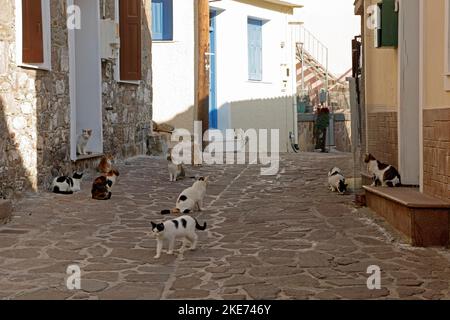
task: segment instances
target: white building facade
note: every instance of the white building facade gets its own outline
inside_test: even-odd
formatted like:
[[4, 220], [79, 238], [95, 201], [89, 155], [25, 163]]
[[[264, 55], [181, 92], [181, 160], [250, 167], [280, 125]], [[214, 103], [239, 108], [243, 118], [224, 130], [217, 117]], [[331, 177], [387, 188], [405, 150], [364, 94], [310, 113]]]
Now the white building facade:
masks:
[[[211, 25], [210, 30], [210, 51], [208, 55], [210, 70], [210, 128], [223, 130], [228, 129], [280, 129], [280, 152], [287, 152], [291, 146], [290, 136], [295, 141], [297, 136], [295, 54], [292, 26], [288, 23], [293, 19], [294, 9], [301, 7], [297, 1], [260, 0], [249, 1], [222, 0], [210, 2]], [[158, 123], [168, 123], [176, 127], [192, 130], [196, 112], [196, 71], [197, 51], [196, 0], [153, 0], [152, 6], [153, 12], [153, 119]]]

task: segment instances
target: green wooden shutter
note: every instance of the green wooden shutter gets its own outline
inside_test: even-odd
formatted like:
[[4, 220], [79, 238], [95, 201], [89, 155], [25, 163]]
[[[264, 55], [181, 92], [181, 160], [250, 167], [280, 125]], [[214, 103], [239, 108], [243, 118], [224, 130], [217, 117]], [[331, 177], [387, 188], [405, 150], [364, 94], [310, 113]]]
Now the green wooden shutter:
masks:
[[381, 6], [381, 47], [398, 47], [398, 12], [395, 11], [395, 0], [383, 0]]

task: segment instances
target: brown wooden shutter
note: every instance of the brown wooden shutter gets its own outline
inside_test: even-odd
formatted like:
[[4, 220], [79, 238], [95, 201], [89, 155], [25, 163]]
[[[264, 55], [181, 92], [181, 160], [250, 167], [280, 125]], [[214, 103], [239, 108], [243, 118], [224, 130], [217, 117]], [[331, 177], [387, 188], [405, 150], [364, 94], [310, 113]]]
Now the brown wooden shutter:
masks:
[[120, 76], [121, 80], [141, 80], [141, 0], [120, 0]]
[[22, 0], [22, 26], [23, 30], [22, 37], [22, 62], [27, 63], [43, 63], [44, 61], [43, 28], [41, 0]]

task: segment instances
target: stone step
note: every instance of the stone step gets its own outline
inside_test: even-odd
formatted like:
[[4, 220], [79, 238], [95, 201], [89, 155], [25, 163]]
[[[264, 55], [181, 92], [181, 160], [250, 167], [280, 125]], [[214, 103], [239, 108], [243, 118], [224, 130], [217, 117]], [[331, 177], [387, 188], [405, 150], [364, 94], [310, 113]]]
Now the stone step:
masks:
[[444, 201], [421, 193], [418, 188], [388, 188], [364, 186], [368, 207], [384, 218], [395, 228], [405, 235], [413, 246], [423, 247], [438, 246], [446, 246], [449, 244], [450, 232], [449, 221], [450, 223], [450, 203]]
[[8, 200], [4, 200], [0, 199], [0, 225], [7, 223], [10, 219], [12, 215], [12, 205], [10, 201]]

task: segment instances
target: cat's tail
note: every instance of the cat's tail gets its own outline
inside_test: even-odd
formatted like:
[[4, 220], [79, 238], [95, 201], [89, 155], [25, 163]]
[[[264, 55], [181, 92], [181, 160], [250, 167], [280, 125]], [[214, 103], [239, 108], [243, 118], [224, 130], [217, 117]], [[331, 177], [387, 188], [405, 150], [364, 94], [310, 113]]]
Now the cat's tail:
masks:
[[198, 221], [195, 219], [196, 225], [196, 229], [202, 231], [206, 230], [207, 226], [207, 225], [206, 221], [203, 226], [199, 225]]

